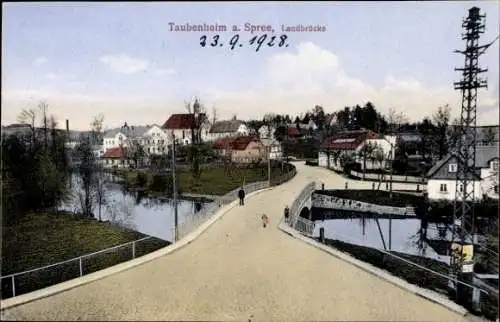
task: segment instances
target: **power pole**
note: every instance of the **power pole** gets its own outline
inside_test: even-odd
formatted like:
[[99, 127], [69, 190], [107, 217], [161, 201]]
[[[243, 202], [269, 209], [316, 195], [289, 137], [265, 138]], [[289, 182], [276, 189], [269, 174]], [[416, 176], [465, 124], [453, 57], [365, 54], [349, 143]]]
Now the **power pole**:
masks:
[[174, 243], [178, 241], [178, 213], [177, 194], [176, 173], [176, 158], [175, 154], [176, 144], [176, 140], [175, 135], [173, 135], [172, 152], [172, 163], [171, 167], [173, 184], [172, 183], [173, 188], [173, 192], [174, 214], [174, 222], [173, 237], [173, 241]]
[[[480, 9], [476, 7], [469, 8], [468, 17], [463, 20], [462, 27], [464, 31], [462, 38], [466, 43], [466, 48], [462, 51], [458, 50], [454, 51], [465, 56], [464, 68], [454, 68], [463, 73], [460, 81], [454, 83], [454, 88], [462, 92], [462, 101], [458, 141], [456, 153], [457, 162], [456, 183], [450, 255], [451, 277], [455, 278], [468, 284], [472, 284], [474, 262], [473, 257], [473, 250], [475, 229], [474, 224], [475, 180], [477, 175], [475, 167], [476, 141], [476, 126], [477, 92], [478, 88], [487, 88], [487, 81], [477, 76], [488, 69], [481, 69], [478, 65], [478, 59], [489, 45], [479, 46], [479, 36], [485, 31], [484, 16], [480, 14]], [[471, 289], [455, 282], [454, 289], [459, 303], [466, 305], [471, 299]]]
[[271, 145], [269, 145], [268, 148], [268, 156], [267, 154], [268, 158], [268, 184], [270, 188], [271, 186], [271, 157], [270, 159], [271, 153], [270, 154], [271, 150]]

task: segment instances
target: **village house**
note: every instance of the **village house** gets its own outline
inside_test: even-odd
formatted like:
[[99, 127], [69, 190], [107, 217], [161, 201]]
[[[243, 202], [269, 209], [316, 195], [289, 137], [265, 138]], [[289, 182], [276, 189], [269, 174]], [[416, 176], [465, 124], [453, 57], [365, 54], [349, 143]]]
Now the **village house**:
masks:
[[[499, 199], [498, 181], [499, 171], [499, 146], [490, 145], [476, 146], [476, 156], [475, 160], [476, 172], [474, 178], [474, 198], [479, 201], [486, 196], [490, 198]], [[433, 166], [427, 174], [427, 186], [428, 198], [432, 200], [437, 200], [442, 199], [451, 201], [455, 199], [457, 171], [458, 169], [458, 162], [455, 154], [449, 154]]]
[[219, 151], [221, 156], [228, 158], [231, 162], [244, 164], [251, 163], [257, 163], [263, 161], [267, 161], [268, 155], [267, 149], [259, 139], [254, 137], [246, 136], [245, 137], [227, 138], [216, 140], [216, 147]]
[[219, 139], [227, 137], [248, 136], [249, 134], [249, 129], [246, 124], [242, 120], [237, 120], [235, 116], [233, 119], [229, 120], [216, 121], [211, 127], [209, 132], [208, 139], [212, 141], [215, 141]]
[[114, 147], [112, 148], [108, 148], [105, 153], [101, 156], [103, 166], [107, 168], [127, 168], [131, 166], [134, 162], [127, 156], [127, 147]]
[[200, 127], [202, 141], [207, 141], [209, 137], [209, 127], [208, 120], [205, 114], [172, 114], [169, 118], [161, 127], [166, 133], [170, 141], [175, 136], [176, 141], [182, 144], [189, 145], [192, 139], [192, 129], [196, 124], [198, 120], [201, 120], [201, 129]]
[[150, 126], [146, 126], [146, 130], [140, 139], [140, 143], [143, 147], [145, 151], [150, 155], [160, 155], [168, 153], [168, 147], [170, 143], [171, 143], [167, 134], [159, 125], [154, 124]]
[[264, 138], [260, 140], [262, 143], [266, 148], [269, 153], [269, 158], [275, 160], [282, 159], [283, 155], [282, 150], [282, 145], [275, 139]]
[[373, 139], [377, 139], [378, 135], [372, 131], [362, 130], [356, 130], [354, 131], [343, 131], [326, 138], [320, 147], [320, 150], [318, 154], [318, 166], [329, 168], [339, 171], [343, 170], [342, 169], [341, 159], [345, 158], [351, 158], [356, 161], [357, 153], [365, 140]]
[[261, 126], [258, 131], [259, 137], [262, 139], [270, 139], [274, 138], [274, 136], [276, 129], [274, 126], [265, 124]]

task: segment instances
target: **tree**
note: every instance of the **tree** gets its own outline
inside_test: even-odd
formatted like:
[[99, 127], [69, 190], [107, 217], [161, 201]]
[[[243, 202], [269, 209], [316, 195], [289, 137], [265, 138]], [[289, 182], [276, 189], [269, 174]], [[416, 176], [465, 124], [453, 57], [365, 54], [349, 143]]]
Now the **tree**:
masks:
[[395, 130], [400, 128], [401, 125], [408, 122], [408, 118], [401, 112], [397, 113], [395, 109], [391, 107], [388, 114], [387, 119], [389, 130], [391, 133]]
[[214, 104], [212, 107], [212, 125], [215, 124], [218, 118], [218, 115], [217, 110]]
[[313, 110], [312, 113], [312, 118], [314, 122], [318, 127], [319, 130], [323, 130], [323, 129], [326, 125], [326, 115], [322, 106], [316, 105]]
[[488, 225], [485, 234], [485, 238], [480, 243], [479, 251], [480, 250], [479, 260], [485, 267], [489, 274], [498, 274], [499, 270], [499, 238], [498, 223], [498, 219], [493, 219]]
[[496, 142], [495, 141], [496, 137], [494, 129], [492, 127], [488, 127], [483, 129], [483, 144], [486, 145], [491, 145]]
[[449, 105], [444, 106], [439, 106], [437, 112], [433, 115], [433, 119], [435, 126], [435, 134], [434, 138], [435, 142], [434, 144], [436, 147], [439, 158], [440, 160], [448, 154], [448, 139], [447, 135], [451, 109]]
[[373, 154], [375, 150], [375, 146], [370, 142], [367, 142], [369, 143], [363, 145], [358, 152], [358, 156], [362, 159], [363, 165], [363, 180], [365, 179], [366, 165], [366, 160], [372, 157]]
[[192, 115], [191, 128], [190, 160], [192, 164], [192, 174], [193, 178], [197, 179], [201, 176], [200, 157], [200, 145], [202, 141], [201, 133], [203, 126], [207, 121], [205, 108], [198, 98], [197, 97], [192, 105], [190, 102], [185, 102], [185, 107], [188, 113]]
[[18, 121], [23, 124], [29, 124], [31, 128], [31, 144], [34, 145], [35, 143], [35, 125], [37, 114], [35, 109], [23, 109], [18, 117]]
[[[104, 172], [100, 163], [96, 158], [93, 165], [94, 169], [93, 169], [95, 177], [93, 182], [95, 194], [94, 195], [96, 204], [97, 202], [98, 212], [98, 217], [99, 221], [102, 221], [101, 215], [102, 211], [102, 206], [107, 203], [107, 195], [105, 187], [105, 179]], [[101, 113], [93, 118], [91, 125], [91, 141], [94, 143], [101, 143], [102, 137], [102, 133], [104, 117]]]
[[79, 164], [77, 167], [79, 190], [76, 194], [77, 200], [79, 202], [81, 213], [88, 218], [92, 218], [93, 216], [94, 201], [96, 197], [96, 187], [98, 183], [96, 172], [97, 165], [97, 161], [92, 149], [90, 137], [86, 136], [81, 139], [79, 144], [76, 148], [77, 154], [79, 158]]

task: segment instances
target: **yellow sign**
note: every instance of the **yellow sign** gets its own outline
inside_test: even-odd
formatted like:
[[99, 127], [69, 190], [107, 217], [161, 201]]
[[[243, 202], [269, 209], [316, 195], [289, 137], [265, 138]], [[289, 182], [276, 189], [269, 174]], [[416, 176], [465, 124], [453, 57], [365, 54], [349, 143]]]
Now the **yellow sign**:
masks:
[[463, 245], [455, 243], [451, 244], [452, 256], [457, 257], [457, 260], [461, 258], [464, 262], [468, 262], [472, 261], [473, 255], [473, 245]]

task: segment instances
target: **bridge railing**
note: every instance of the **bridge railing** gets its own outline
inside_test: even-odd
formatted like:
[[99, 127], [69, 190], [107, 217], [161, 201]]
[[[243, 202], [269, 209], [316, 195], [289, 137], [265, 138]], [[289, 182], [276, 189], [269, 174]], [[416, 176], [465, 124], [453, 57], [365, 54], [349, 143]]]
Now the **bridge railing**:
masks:
[[12, 297], [30, 292], [88, 274], [144, 255], [165, 246], [165, 242], [161, 242], [150, 235], [143, 238], [70, 259], [41, 267], [36, 268], [3, 276], [0, 276], [1, 288], [0, 298], [3, 299]]
[[[178, 225], [178, 234], [180, 240], [190, 233], [200, 226], [215, 214], [219, 209], [221, 207], [232, 202], [238, 198], [238, 191], [241, 189], [239, 188], [233, 190], [218, 198], [212, 202], [207, 204], [199, 211], [189, 215], [185, 217], [184, 221]], [[269, 187], [269, 181], [260, 181], [258, 182], [254, 182], [246, 185], [245, 184], [243, 188], [246, 194], [259, 190], [264, 189]]]
[[312, 236], [314, 229], [314, 223], [308, 219], [300, 217], [301, 207], [304, 202], [309, 198], [311, 198], [312, 193], [316, 188], [316, 182], [311, 182], [306, 185], [292, 203], [292, 204], [289, 210], [289, 217], [286, 223], [291, 227], [297, 230], [302, 233]]

